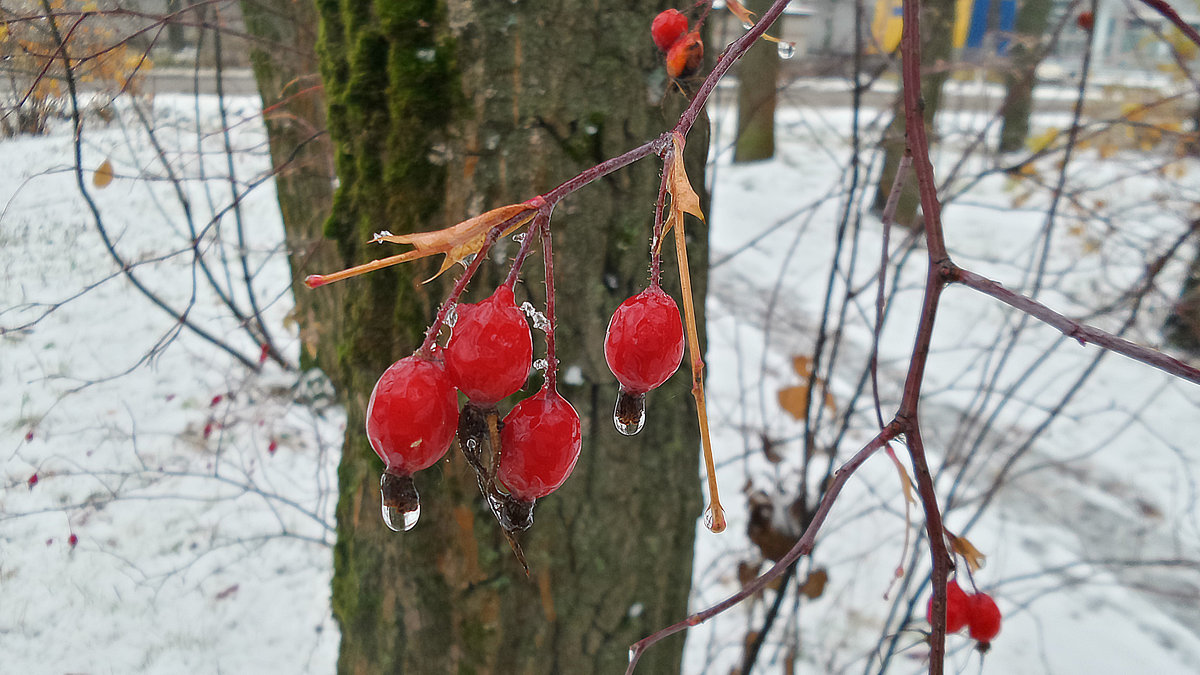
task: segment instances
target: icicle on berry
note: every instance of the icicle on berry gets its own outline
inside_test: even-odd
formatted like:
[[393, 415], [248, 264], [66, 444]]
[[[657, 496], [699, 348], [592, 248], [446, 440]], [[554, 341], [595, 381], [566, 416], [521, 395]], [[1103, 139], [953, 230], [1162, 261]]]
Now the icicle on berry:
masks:
[[396, 362], [383, 373], [372, 392], [367, 411], [366, 431], [370, 444], [387, 466], [381, 481], [384, 522], [394, 531], [409, 530], [415, 525], [420, 512], [418, 495], [410, 475], [436, 463], [448, 449], [458, 424], [457, 394], [441, 363], [424, 356], [414, 354]]
[[970, 637], [978, 642], [980, 650], [985, 651], [989, 648], [991, 642], [1000, 631], [1002, 617], [999, 609], [992, 597], [985, 592], [969, 595], [967, 604], [965, 621], [969, 628]]
[[555, 389], [547, 385], [532, 396], [518, 403], [505, 418], [501, 434], [501, 450], [497, 470], [497, 478], [516, 500], [529, 502], [551, 493], [565, 482], [577, 462], [581, 447], [581, 425], [577, 412]]
[[654, 42], [661, 51], [666, 52], [688, 32], [688, 18], [676, 9], [668, 9], [659, 13], [654, 19], [651, 26], [651, 35]]
[[519, 390], [526, 382], [532, 362], [532, 337], [523, 312], [516, 306], [512, 289], [509, 285], [501, 285], [490, 297], [479, 303], [459, 305], [453, 334], [443, 352], [450, 381], [474, 403], [482, 407], [488, 407]]
[[645, 394], [665, 382], [680, 366], [684, 349], [684, 333], [678, 308], [674, 300], [658, 286], [652, 286], [622, 303], [613, 314], [605, 337], [604, 352], [609, 367], [621, 385], [614, 411], [614, 424], [621, 433], [630, 436], [639, 432], [645, 421]]
[[699, 33], [692, 32], [675, 42], [667, 53], [666, 60], [666, 72], [672, 78], [677, 79], [687, 77], [696, 73], [699, 69], [703, 61], [704, 47]]
[[[947, 584], [946, 634], [958, 632], [967, 624], [967, 613], [970, 597], [961, 588], [956, 580], [952, 580]], [[932, 625], [933, 621], [933, 600], [931, 596], [927, 604], [927, 619]]]

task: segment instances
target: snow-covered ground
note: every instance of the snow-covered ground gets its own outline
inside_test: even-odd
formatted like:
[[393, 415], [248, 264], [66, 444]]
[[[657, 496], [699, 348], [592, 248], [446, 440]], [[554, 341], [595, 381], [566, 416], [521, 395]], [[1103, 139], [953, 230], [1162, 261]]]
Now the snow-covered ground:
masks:
[[[257, 376], [186, 329], [121, 279], [74, 184], [70, 128], [60, 123], [49, 136], [0, 141], [0, 324], [0, 449], [5, 453], [0, 498], [0, 650], [4, 672], [333, 672], [338, 638], [328, 607], [334, 477], [343, 419], [324, 386], [267, 362]], [[1191, 673], [1200, 671], [1200, 534], [1195, 476], [1200, 459], [1200, 389], [1118, 356], [1106, 356], [1053, 423], [1031, 443], [1024, 443], [1097, 354], [1033, 323], [1001, 358], [1019, 319], [996, 301], [956, 288], [943, 298], [922, 413], [943, 499], [952, 496], [946, 523], [989, 555], [975, 582], [996, 596], [1006, 622], [985, 663], [985, 673]], [[780, 157], [770, 162], [733, 167], [723, 134], [717, 137], [709, 310], [709, 394], [731, 529], [718, 537], [699, 527], [693, 607], [708, 606], [737, 587], [737, 562], [750, 560], [742, 485], [781, 495], [793, 486], [801, 429], [776, 403], [777, 390], [799, 383], [791, 357], [812, 354], [844, 192], [850, 112], [797, 106], [780, 114]], [[129, 110], [85, 133], [83, 166], [93, 168], [110, 159], [117, 179], [101, 190], [84, 177], [116, 247], [164, 300], [256, 362], [260, 347], [227, 312], [196, 262], [181, 200], [145, 128], [153, 128], [203, 238], [217, 284], [247, 306], [216, 100], [158, 96], [143, 126]], [[921, 671], [923, 621], [886, 620], [896, 598], [925, 606], [924, 588], [888, 588], [906, 552], [904, 507], [894, 467], [881, 455], [860, 468], [825, 526], [811, 564], [829, 569], [829, 588], [776, 625], [755, 673], [781, 672], [785, 642], [800, 646], [801, 672], [874, 672], [876, 644], [903, 629], [892, 672]], [[1200, 165], [1183, 161], [1170, 172], [1145, 171], [1152, 159], [1128, 153], [1100, 162], [1092, 151], [1072, 167], [1071, 186], [1094, 186], [1062, 209], [1040, 298], [1062, 312], [1085, 315], [1132, 285], [1200, 203]], [[972, 185], [945, 212], [948, 243], [960, 264], [1022, 289], [1043, 225], [1047, 196], [997, 174]], [[299, 355], [277, 209], [269, 179], [240, 199], [253, 284], [271, 335], [292, 363]], [[875, 220], [863, 220], [853, 272], [846, 252], [834, 289], [865, 288], [849, 306], [831, 391], [840, 411], [851, 398], [870, 348], [880, 231]], [[899, 278], [881, 346], [881, 387], [885, 417], [896, 400], [915, 326], [925, 265], [919, 248]], [[749, 618], [773, 599], [771, 593], [691, 631], [685, 672], [725, 674], [739, 661]], [[229, 99], [238, 191], [255, 184], [269, 168], [256, 99]], [[943, 176], [982, 118], [964, 113], [941, 121], [948, 139], [938, 167]], [[832, 457], [841, 462], [872, 435], [869, 395]], [[1165, 299], [1154, 295], [1129, 337], [1155, 343]], [[964, 635], [948, 638], [956, 672], [978, 672], [979, 658]], [[1017, 452], [1003, 489], [975, 519], [984, 492]], [[762, 434], [780, 440], [781, 463], [768, 463], [760, 449]], [[1160, 278], [1163, 296], [1175, 293], [1181, 271], [1175, 263]], [[1116, 331], [1125, 313], [1089, 319]], [[1053, 157], [1038, 169], [1054, 179]], [[963, 456], [983, 436], [973, 460]]]

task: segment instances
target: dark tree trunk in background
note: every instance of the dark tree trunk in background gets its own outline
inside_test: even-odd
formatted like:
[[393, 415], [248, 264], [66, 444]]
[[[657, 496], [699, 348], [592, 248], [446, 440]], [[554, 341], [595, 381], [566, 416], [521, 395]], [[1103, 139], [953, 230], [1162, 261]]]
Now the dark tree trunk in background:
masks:
[[[1173, 346], [1188, 352], [1191, 356], [1200, 358], [1200, 243], [1191, 262], [1178, 299], [1166, 321], [1164, 329], [1167, 342]], [[1200, 223], [1193, 223], [1193, 233], [1200, 231]]]
[[[940, 104], [943, 85], [949, 74], [949, 61], [953, 47], [950, 38], [954, 24], [955, 0], [926, 0], [922, 5], [922, 66], [921, 93], [924, 104], [923, 114], [930, 138], [936, 141], [936, 135], [933, 131], [933, 121]], [[885, 155], [883, 169], [877, 186], [872, 208], [875, 213], [882, 213], [906, 147], [902, 92], [897, 100], [893, 119], [886, 132], [883, 144]], [[915, 179], [906, 181], [899, 199], [895, 219], [895, 223], [909, 227], [915, 227], [919, 196]]]
[[[380, 520], [379, 486], [381, 466], [362, 433], [366, 401], [377, 377], [391, 362], [413, 352], [458, 269], [427, 285], [437, 263], [421, 261], [298, 295], [329, 300], [300, 301], [318, 365], [331, 377], [347, 407], [348, 425], [339, 475], [338, 538], [334, 553], [333, 609], [342, 631], [340, 673], [586, 674], [623, 672], [629, 643], [686, 614], [695, 524], [701, 508], [697, 471], [698, 437], [686, 371], [649, 395], [647, 428], [633, 439], [619, 436], [611, 421], [616, 384], [605, 365], [601, 346], [609, 315], [621, 301], [645, 286], [650, 232], [660, 167], [652, 158], [589, 186], [557, 206], [553, 219], [559, 311], [560, 390], [581, 414], [584, 452], [564, 488], [539, 502], [534, 527], [523, 540], [532, 575], [526, 579], [477, 493], [474, 477], [459, 454], [416, 476], [422, 499], [421, 521], [410, 533], [394, 534]], [[408, 0], [318, 0], [320, 66], [339, 183], [323, 233], [337, 246], [332, 266], [318, 244], [309, 262], [293, 256], [296, 278], [391, 254], [399, 248], [365, 244], [375, 231], [401, 233], [442, 228], [493, 207], [527, 199], [668, 129], [683, 102], [673, 93], [664, 107], [646, 84], [660, 64], [647, 29], [659, 6], [568, 1], [559, 3]], [[642, 660], [647, 673], [679, 672], [682, 637], [654, 647]], [[698, 306], [703, 307], [708, 238], [700, 224], [690, 224]], [[544, 293], [539, 255], [527, 264], [517, 296], [540, 306]], [[313, 216], [284, 207], [290, 246], [306, 245]], [[508, 265], [487, 263], [468, 292], [472, 301], [488, 294]], [[708, 139], [699, 125], [688, 143], [692, 174], [699, 186]], [[276, 73], [257, 68], [276, 89], [289, 81], [287, 66]], [[506, 239], [492, 254], [513, 255], [517, 244]], [[521, 397], [541, 386], [535, 375]], [[285, 13], [292, 0], [274, 0]]]
[[1015, 31], [1016, 35], [1011, 47], [1011, 65], [1005, 74], [1006, 95], [1001, 109], [1003, 117], [999, 146], [999, 152], [1014, 152], [1022, 149], [1029, 131], [1029, 122], [1033, 104], [1033, 93], [1036, 82], [1036, 69], [1042, 57], [1041, 39], [1048, 25], [1053, 0], [1023, 0], [1016, 18]]
[[[769, 159], [775, 155], [775, 137], [774, 133], [779, 67], [778, 49], [775, 43], [758, 40], [737, 64], [738, 90], [738, 118], [734, 162], [745, 162]], [[744, 6], [758, 14], [765, 12], [772, 4], [771, 0], [749, 0]], [[780, 33], [776, 28], [774, 34]]]

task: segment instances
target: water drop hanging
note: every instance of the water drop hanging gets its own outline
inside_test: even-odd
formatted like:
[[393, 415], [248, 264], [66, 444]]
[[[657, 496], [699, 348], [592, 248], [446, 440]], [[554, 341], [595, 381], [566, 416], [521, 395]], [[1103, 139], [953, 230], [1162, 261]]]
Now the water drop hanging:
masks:
[[723, 512], [715, 513], [713, 507], [710, 505], [706, 507], [703, 518], [705, 527], [713, 533], [720, 533], [724, 531], [727, 525]]
[[748, 31], [752, 29], [754, 27], [754, 23], [750, 21], [747, 20], [742, 22], [742, 25], [744, 29]]
[[778, 54], [781, 59], [790, 59], [796, 54], [796, 46], [794, 42], [782, 41], [778, 43]]
[[411, 477], [385, 471], [381, 477], [381, 490], [382, 516], [385, 523], [391, 530], [398, 532], [411, 530], [418, 522], [420, 515], [420, 507], [419, 496]]
[[617, 397], [614, 412], [613, 420], [616, 428], [620, 433], [626, 436], [636, 435], [643, 428], [645, 420], [645, 393], [637, 394], [630, 393], [622, 388]]

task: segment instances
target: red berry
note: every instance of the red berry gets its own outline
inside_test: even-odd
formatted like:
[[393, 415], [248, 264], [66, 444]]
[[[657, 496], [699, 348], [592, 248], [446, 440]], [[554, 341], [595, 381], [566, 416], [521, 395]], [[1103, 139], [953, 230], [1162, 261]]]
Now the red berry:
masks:
[[[962, 629], [967, 623], [967, 617], [970, 598], [961, 588], [956, 580], [951, 580], [947, 587], [946, 633], [954, 633]], [[932, 625], [933, 619], [932, 596], [927, 604], [927, 619]]]
[[1001, 623], [1001, 613], [991, 596], [985, 593], [972, 594], [968, 599], [966, 620], [969, 627], [969, 635], [983, 646], [991, 642], [1000, 631]]
[[512, 288], [502, 284], [490, 297], [479, 303], [459, 305], [452, 336], [444, 350], [446, 369], [454, 385], [474, 403], [483, 407], [489, 406], [519, 390], [527, 380], [532, 365], [532, 339], [528, 324], [522, 311], [516, 306]]
[[681, 38], [671, 46], [666, 57], [666, 72], [672, 78], [678, 79], [695, 74], [702, 64], [704, 51], [703, 43], [698, 33], [692, 32]]
[[31, 430], [29, 430], [25, 436], [25, 440], [28, 442], [33, 440], [34, 436], [34, 432], [31, 428]]
[[258, 360], [258, 364], [263, 364], [268, 359], [270, 352], [270, 345], [267, 343], [263, 343], [260, 348], [260, 352]]
[[68, 539], [68, 543], [71, 549], [74, 549], [78, 542], [78, 538], [76, 534], [72, 533]]
[[31, 489], [39, 483], [39, 477], [37, 473], [34, 473], [28, 478], [27, 483], [28, 487]]
[[410, 475], [437, 462], [448, 449], [458, 424], [458, 403], [455, 390], [441, 363], [415, 354], [396, 362], [383, 373], [372, 392], [367, 411], [366, 429], [369, 442], [390, 471], [403, 475]]
[[654, 18], [651, 28], [651, 35], [654, 42], [661, 51], [665, 52], [688, 32], [688, 18], [676, 9], [669, 9], [661, 12]]
[[1086, 31], [1092, 30], [1094, 23], [1094, 14], [1090, 11], [1083, 11], [1077, 17], [1076, 22], [1078, 27]]
[[528, 501], [547, 495], [559, 487], [569, 476], [578, 459], [581, 447], [581, 425], [578, 415], [572, 406], [552, 388], [543, 387], [539, 392], [517, 404], [505, 418], [501, 434], [501, 453], [497, 470], [497, 477], [515, 498]]
[[276, 439], [271, 439], [267, 449], [269, 453], [273, 455], [277, 450], [278, 446], [278, 443]]
[[223, 399], [222, 395], [218, 394], [213, 397], [210, 402], [210, 407], [215, 407], [220, 404]]
[[661, 385], [679, 368], [684, 350], [684, 335], [679, 310], [674, 300], [656, 285], [628, 299], [617, 308], [612, 317], [606, 335], [604, 347], [605, 357], [610, 369], [626, 391], [635, 394], [644, 393]]

